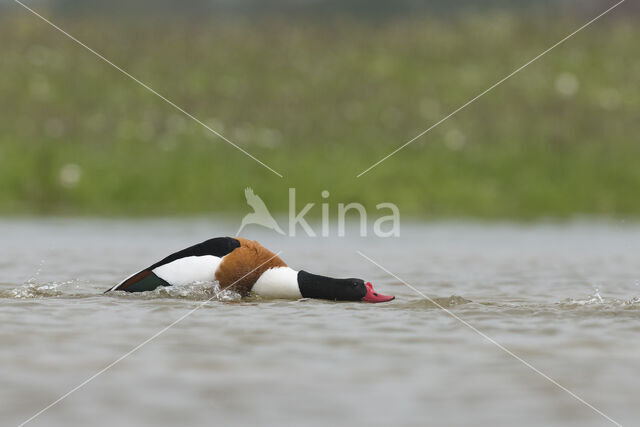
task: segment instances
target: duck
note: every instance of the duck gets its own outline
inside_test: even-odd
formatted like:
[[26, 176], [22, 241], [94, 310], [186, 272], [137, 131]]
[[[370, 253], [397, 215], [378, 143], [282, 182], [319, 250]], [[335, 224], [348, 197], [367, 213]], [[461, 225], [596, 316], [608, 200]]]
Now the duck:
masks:
[[381, 294], [375, 291], [371, 282], [356, 278], [335, 278], [292, 269], [278, 256], [255, 241], [239, 237], [215, 237], [176, 252], [153, 264], [129, 276], [105, 292], [121, 291], [128, 292], [140, 292], [151, 291], [162, 286], [181, 286], [199, 282], [217, 282], [222, 290], [231, 289], [244, 297], [254, 295], [270, 299], [301, 299], [306, 298], [339, 301], [359, 301], [373, 303], [392, 301], [394, 296]]

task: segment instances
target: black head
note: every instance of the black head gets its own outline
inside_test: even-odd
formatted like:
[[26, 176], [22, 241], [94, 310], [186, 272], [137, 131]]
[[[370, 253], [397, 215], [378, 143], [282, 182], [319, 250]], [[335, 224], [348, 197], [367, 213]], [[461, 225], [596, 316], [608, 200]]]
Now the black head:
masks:
[[342, 301], [361, 301], [367, 294], [367, 287], [364, 281], [356, 278], [338, 279], [313, 274], [303, 271], [299, 271], [298, 276], [298, 282], [301, 294], [306, 298], [315, 298]]

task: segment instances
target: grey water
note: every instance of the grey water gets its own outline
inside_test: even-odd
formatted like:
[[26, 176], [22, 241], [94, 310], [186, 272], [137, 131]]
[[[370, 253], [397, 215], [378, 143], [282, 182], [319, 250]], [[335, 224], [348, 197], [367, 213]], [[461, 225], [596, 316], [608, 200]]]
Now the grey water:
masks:
[[[242, 232], [280, 255], [292, 267], [322, 274], [369, 279], [380, 292], [397, 296], [394, 301], [383, 304], [245, 299], [227, 291], [216, 297], [216, 283], [202, 283], [139, 294], [103, 293], [112, 284], [172, 252], [211, 237], [233, 234], [239, 224], [205, 218], [201, 219], [141, 220], [51, 219], [0, 220], [0, 426], [18, 425], [147, 340], [141, 347], [32, 420], [29, 426], [318, 425], [471, 425], [509, 426], [550, 425], [589, 426], [612, 425], [598, 410], [622, 425], [637, 425], [640, 412], [640, 224], [609, 221], [582, 221], [532, 224], [445, 222], [402, 224], [400, 237], [287, 238], [256, 227]], [[428, 297], [424, 297], [356, 252], [363, 253]], [[532, 366], [581, 398], [592, 408], [533, 370]], [[504, 352], [505, 348], [532, 367]]]

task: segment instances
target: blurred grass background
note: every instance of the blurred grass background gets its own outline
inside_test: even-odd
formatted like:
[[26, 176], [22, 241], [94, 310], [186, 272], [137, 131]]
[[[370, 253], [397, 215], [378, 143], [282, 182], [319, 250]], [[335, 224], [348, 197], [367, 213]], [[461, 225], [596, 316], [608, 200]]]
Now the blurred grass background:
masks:
[[[308, 202], [359, 202], [372, 209], [380, 202], [396, 202], [403, 215], [427, 218], [562, 218], [584, 215], [640, 217], [640, 141], [637, 133], [640, 102], [640, 58], [637, 47], [640, 34], [636, 16], [617, 11], [599, 21], [365, 175], [357, 174], [568, 34], [607, 7], [602, 2], [585, 14], [526, 13], [499, 9], [445, 16], [425, 14], [364, 20], [348, 16], [295, 19], [273, 16], [260, 19], [193, 19], [167, 16], [139, 19], [93, 15], [54, 15], [60, 26], [284, 175], [277, 177], [41, 21], [19, 8], [0, 17], [0, 214], [109, 215], [172, 215], [246, 212], [243, 188], [251, 185], [273, 211], [287, 212], [289, 187], [297, 188], [299, 207]], [[320, 197], [324, 189], [332, 195], [326, 200]]]

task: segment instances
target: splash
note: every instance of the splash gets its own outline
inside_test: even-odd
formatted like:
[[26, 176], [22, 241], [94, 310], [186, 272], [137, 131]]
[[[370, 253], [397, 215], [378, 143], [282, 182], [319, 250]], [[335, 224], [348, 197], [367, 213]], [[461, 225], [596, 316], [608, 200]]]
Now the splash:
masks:
[[131, 293], [120, 291], [109, 292], [107, 295], [126, 298], [140, 299], [171, 298], [193, 300], [215, 300], [223, 302], [233, 302], [241, 300], [241, 295], [233, 290], [226, 289], [222, 290], [217, 282], [195, 282], [191, 284], [176, 286], [166, 286], [157, 288], [152, 291], [135, 293]]
[[[98, 297], [102, 295], [103, 286], [99, 286], [79, 279], [41, 283], [36, 283], [35, 276], [19, 287], [11, 289], [0, 289], [0, 298], [17, 299], [52, 298], [83, 298]], [[138, 299], [148, 299], [169, 298], [195, 300], [215, 300], [223, 302], [233, 302], [241, 300], [241, 295], [233, 290], [222, 290], [217, 282], [196, 282], [190, 285], [161, 287], [149, 292], [131, 293], [116, 291], [105, 294], [112, 297]]]
[[594, 303], [604, 303], [604, 299], [601, 296], [598, 288], [595, 288], [595, 290], [594, 294], [590, 296], [591, 300], [590, 301]]
[[22, 286], [12, 289], [0, 291], [0, 297], [21, 299], [34, 298], [59, 297], [64, 295], [71, 287], [78, 288], [78, 280], [71, 280], [60, 282], [39, 283], [35, 283], [33, 277]]
[[[43, 258], [39, 263], [38, 267], [31, 277], [25, 281], [23, 285], [17, 288], [11, 289], [0, 289], [0, 298], [11, 298], [22, 299], [35, 298], [58, 297], [63, 295], [67, 289], [77, 284], [79, 280], [69, 280], [60, 282], [52, 281], [53, 282], [38, 283], [46, 261]], [[80, 286], [74, 286], [77, 288]]]
[[630, 299], [604, 298], [600, 293], [599, 289], [596, 287], [594, 293], [583, 299], [577, 299], [569, 298], [559, 304], [566, 307], [592, 306], [599, 307], [609, 307], [632, 306], [640, 305], [640, 297], [634, 297]]

